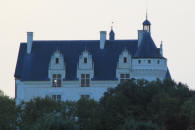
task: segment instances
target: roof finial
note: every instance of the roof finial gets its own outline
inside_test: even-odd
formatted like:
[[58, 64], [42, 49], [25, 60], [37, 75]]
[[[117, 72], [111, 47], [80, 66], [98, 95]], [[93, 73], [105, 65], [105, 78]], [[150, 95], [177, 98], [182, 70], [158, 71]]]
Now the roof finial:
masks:
[[111, 30], [113, 30], [113, 26], [114, 22], [112, 22]]
[[146, 9], [146, 21], [148, 18], [148, 11]]

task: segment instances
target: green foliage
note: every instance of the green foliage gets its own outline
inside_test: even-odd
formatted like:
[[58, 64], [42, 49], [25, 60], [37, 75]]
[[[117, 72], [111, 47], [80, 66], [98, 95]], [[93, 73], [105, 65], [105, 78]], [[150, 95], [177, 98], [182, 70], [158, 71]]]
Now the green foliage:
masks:
[[85, 98], [81, 98], [77, 103], [76, 110], [77, 108], [76, 112], [78, 119], [78, 123], [80, 127], [81, 130], [99, 130], [100, 124], [100, 111], [99, 104], [95, 101], [92, 99]]
[[[100, 102], [103, 111], [102, 112], [101, 120], [104, 128], [111, 130], [118, 130], [120, 125], [125, 123], [125, 119], [131, 118], [136, 121], [145, 121], [143, 122], [151, 121], [158, 125], [160, 129], [166, 128], [167, 130], [171, 129], [174, 130], [173, 127], [178, 130], [184, 130], [188, 128], [189, 124], [188, 118], [183, 116], [181, 111], [181, 107], [184, 103], [192, 98], [193, 94], [185, 84], [179, 83], [178, 84], [171, 80], [167, 80], [161, 81], [159, 80], [151, 82], [148, 82], [144, 80], [130, 80], [121, 84], [113, 89], [109, 89], [104, 95]], [[194, 108], [190, 111], [193, 113]]]
[[58, 102], [49, 98], [37, 98], [27, 102], [22, 102], [20, 105], [16, 106], [14, 100], [4, 96], [0, 96], [0, 130], [15, 130], [17, 127], [21, 130], [158, 130], [186, 130], [195, 128], [195, 91], [189, 90], [187, 85], [180, 83], [176, 83], [171, 80], [166, 80], [162, 81], [158, 80], [151, 82], [143, 80], [130, 80], [121, 84], [120, 84], [115, 88], [111, 88], [106, 92], [99, 102], [93, 100], [88, 98], [82, 98], [76, 102]]
[[21, 129], [22, 130], [24, 129], [25, 130], [33, 127], [35, 123], [36, 122], [43, 118], [47, 115], [53, 113], [58, 113], [62, 114], [64, 119], [69, 120], [74, 120], [75, 114], [75, 103], [73, 102], [58, 102], [49, 98], [41, 99], [43, 98], [37, 98], [30, 101], [31, 102], [26, 102], [19, 105], [20, 110], [17, 115], [18, 115], [18, 122], [19, 126]]
[[124, 124], [120, 126], [120, 130], [157, 130], [158, 128], [158, 126], [150, 121], [136, 121], [132, 119], [126, 119]]
[[37, 120], [34, 124], [32, 129], [29, 130], [79, 130], [79, 128], [76, 124], [74, 120], [66, 119], [62, 115], [61, 113], [48, 113], [50, 114], [45, 114], [40, 118], [42, 119]]
[[0, 130], [15, 130], [16, 128], [16, 110], [15, 101], [6, 96], [0, 96]]

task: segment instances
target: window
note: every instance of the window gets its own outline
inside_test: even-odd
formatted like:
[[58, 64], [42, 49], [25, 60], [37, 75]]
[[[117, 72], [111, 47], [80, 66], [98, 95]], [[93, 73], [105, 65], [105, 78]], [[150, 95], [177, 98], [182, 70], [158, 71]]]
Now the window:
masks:
[[84, 61], [85, 65], [87, 62], [87, 58], [85, 56]]
[[61, 95], [52, 95], [52, 99], [56, 101], [61, 101]]
[[52, 85], [54, 87], [61, 87], [61, 75], [59, 74], [53, 74]]
[[127, 57], [124, 57], [124, 63], [127, 63]]
[[90, 85], [90, 75], [88, 74], [81, 74], [81, 87], [89, 87]]
[[151, 60], [148, 60], [148, 63], [151, 64]]
[[158, 64], [161, 62], [158, 60], [157, 63]]
[[81, 95], [81, 98], [89, 99], [91, 97], [88, 95]]
[[130, 74], [120, 74], [120, 82], [122, 82], [126, 81], [130, 79]]
[[60, 63], [59, 62], [59, 58], [56, 58], [56, 64]]
[[141, 60], [138, 60], [138, 64], [141, 64]]

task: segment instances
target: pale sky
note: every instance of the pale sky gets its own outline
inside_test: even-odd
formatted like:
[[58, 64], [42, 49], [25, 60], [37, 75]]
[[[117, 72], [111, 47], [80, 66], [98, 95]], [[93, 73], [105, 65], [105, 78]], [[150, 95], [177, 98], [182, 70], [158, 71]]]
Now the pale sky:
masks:
[[195, 89], [195, 9], [195, 0], [147, 0], [123, 0], [0, 0], [0, 56], [1, 62], [0, 73], [0, 89], [4, 91], [8, 96], [15, 97], [15, 84], [14, 75], [20, 42], [26, 42], [26, 32], [33, 31], [35, 40], [95, 40], [99, 39], [99, 30], [105, 30], [109, 31], [112, 21], [114, 21], [114, 30], [116, 34], [116, 39], [137, 39], [137, 30], [142, 28], [142, 23], [145, 19], [146, 9], [148, 6], [148, 15], [152, 25], [152, 36], [158, 48], [161, 40], [164, 41], [164, 55], [168, 60], [168, 66], [173, 79], [178, 82], [186, 83], [191, 89]]

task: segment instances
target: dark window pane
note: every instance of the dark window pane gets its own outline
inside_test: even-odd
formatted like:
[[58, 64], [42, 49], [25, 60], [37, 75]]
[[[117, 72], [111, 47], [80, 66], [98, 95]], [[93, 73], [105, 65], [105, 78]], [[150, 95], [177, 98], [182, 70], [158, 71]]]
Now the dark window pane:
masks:
[[86, 78], [90, 78], [90, 75], [88, 74], [86, 74]]
[[81, 78], [84, 79], [85, 78], [85, 74], [81, 74]]
[[160, 62], [158, 59], [157, 63], [159, 64]]
[[53, 74], [53, 78], [56, 78], [57, 77], [56, 74]]
[[87, 58], [85, 56], [84, 61], [85, 65], [87, 62]]
[[120, 74], [120, 78], [125, 78], [124, 74]]
[[55, 100], [56, 100], [56, 95], [52, 95], [52, 99]]
[[58, 79], [57, 82], [57, 87], [61, 87], [61, 79]]
[[57, 101], [61, 101], [61, 95], [57, 95]]
[[81, 79], [81, 86], [84, 87], [85, 85], [85, 79]]
[[126, 74], [126, 78], [129, 79], [130, 77], [130, 75], [128, 74]]
[[139, 65], [141, 62], [141, 60], [138, 60]]
[[127, 57], [124, 57], [124, 63], [127, 63]]
[[59, 62], [59, 58], [56, 58], [56, 64], [60, 63]]
[[81, 98], [85, 98], [89, 99], [90, 96], [88, 95], [81, 95]]
[[149, 65], [151, 62], [151, 60], [148, 60]]
[[61, 74], [59, 74], [58, 73], [57, 78], [61, 78]]
[[86, 79], [86, 86], [88, 87], [90, 83], [89, 79]]

